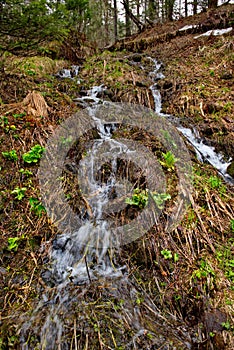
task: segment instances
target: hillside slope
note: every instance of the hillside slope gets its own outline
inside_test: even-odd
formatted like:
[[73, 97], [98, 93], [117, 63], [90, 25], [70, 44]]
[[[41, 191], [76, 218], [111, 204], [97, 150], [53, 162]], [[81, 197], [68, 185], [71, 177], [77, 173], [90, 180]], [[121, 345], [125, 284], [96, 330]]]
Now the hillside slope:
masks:
[[[22, 349], [22, 343], [28, 349], [54, 349], [50, 344], [42, 343], [42, 329], [50, 340], [60, 332], [62, 344], [56, 344], [60, 349], [97, 350], [122, 349], [231, 350], [234, 343], [234, 298], [233, 281], [234, 203], [233, 186], [225, 181], [211, 165], [197, 161], [195, 150], [187, 144], [192, 162], [192, 187], [190, 202], [180, 223], [171, 231], [165, 230], [177, 195], [178, 181], [175, 158], [171, 164], [166, 162], [164, 149], [157, 139], [141, 127], [130, 128], [125, 125], [114, 131], [114, 137], [130, 139], [138, 142], [154, 154], [155, 160], [161, 164], [165, 175], [168, 200], [158, 222], [142, 237], [136, 241], [108, 253], [107, 260], [117, 269], [123, 267], [123, 277], [111, 278], [107, 276], [74, 284], [71, 277], [65, 288], [55, 279], [51, 279], [49, 258], [52, 247], [64, 250], [57, 240], [59, 231], [43, 207], [38, 178], [39, 160], [47, 141], [59, 125], [75, 114], [83, 111], [84, 104], [82, 99], [93, 86], [104, 85], [97, 98], [113, 102], [126, 102], [155, 109], [151, 86], [155, 83], [163, 96], [162, 110], [173, 115], [185, 126], [194, 126], [209, 144], [233, 159], [234, 128], [233, 81], [233, 30], [221, 36], [194, 37], [211, 28], [228, 28], [233, 26], [233, 4], [175, 22], [158, 25], [87, 58], [80, 70], [78, 77], [61, 78], [57, 71], [65, 67], [69, 70], [73, 62], [53, 60], [47, 57], [15, 57], [6, 55], [5, 70], [0, 77], [0, 148], [0, 223], [1, 227], [0, 248], [0, 310], [0, 349]], [[90, 209], [77, 184], [77, 173], [68, 167], [64, 171], [62, 179], [67, 202], [79, 213], [80, 209]], [[95, 131], [84, 135], [79, 141], [79, 147], [72, 149], [72, 161], [76, 162], [85, 157]], [[119, 221], [128, 222], [143, 209], [138, 204], [127, 207], [114, 217]], [[164, 78], [154, 80], [152, 73], [155, 68], [155, 60], [162, 62]], [[138, 181], [142, 173], [131, 165], [127, 171], [123, 170], [120, 162], [120, 173], [133, 173], [131, 180]], [[107, 161], [99, 173], [102, 180], [109, 177], [109, 169]], [[138, 201], [144, 200], [148, 189], [143, 187], [142, 193], [136, 192]], [[92, 270], [97, 262], [93, 256], [85, 268]], [[184, 25], [198, 25], [198, 27], [179, 31]], [[69, 143], [69, 138], [61, 141]], [[92, 103], [90, 96], [87, 103]]]

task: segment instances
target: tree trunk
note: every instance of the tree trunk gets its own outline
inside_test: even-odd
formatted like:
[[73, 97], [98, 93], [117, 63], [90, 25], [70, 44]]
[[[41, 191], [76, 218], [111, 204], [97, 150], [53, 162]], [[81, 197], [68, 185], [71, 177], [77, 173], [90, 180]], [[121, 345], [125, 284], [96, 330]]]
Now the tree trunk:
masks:
[[208, 0], [208, 8], [217, 8], [218, 4], [218, 0]]
[[117, 29], [118, 21], [118, 15], [117, 4], [117, 0], [114, 0], [114, 37], [116, 42], [118, 39], [118, 27]]
[[129, 0], [125, 0], [124, 2], [125, 14], [125, 20], [126, 32], [126, 36], [130, 36], [131, 34], [131, 28], [130, 15]]
[[140, 0], [137, 0], [136, 4], [137, 10], [137, 19], [140, 20]]
[[174, 5], [175, 0], [167, 0], [165, 1], [166, 13], [166, 18], [170, 21], [174, 20], [173, 19]]
[[[125, 9], [126, 17], [126, 36], [127, 36], [131, 35], [130, 20], [131, 19], [133, 21], [140, 31], [142, 31], [145, 27], [145, 26], [142, 22], [138, 20], [136, 16], [135, 17], [129, 7], [129, 0], [123, 0], [123, 4]], [[127, 21], [128, 18], [129, 24]]]
[[148, 8], [149, 18], [149, 19], [153, 21], [155, 18], [155, 13], [156, 7], [155, 0], [149, 0]]
[[109, 0], [104, 0], [104, 20], [105, 36], [105, 45], [107, 45], [109, 41]]
[[197, 13], [198, 0], [194, 0], [193, 3], [193, 15], [196, 15]]
[[188, 0], [185, 0], [185, 17], [188, 17]]

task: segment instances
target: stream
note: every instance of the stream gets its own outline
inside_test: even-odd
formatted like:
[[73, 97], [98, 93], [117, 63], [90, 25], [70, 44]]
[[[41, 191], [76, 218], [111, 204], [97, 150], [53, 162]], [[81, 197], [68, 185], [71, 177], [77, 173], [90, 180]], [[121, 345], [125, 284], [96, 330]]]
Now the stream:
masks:
[[[86, 109], [98, 134], [97, 138], [93, 140], [91, 146], [79, 163], [79, 169], [74, 171], [77, 176], [83, 192], [89, 205], [84, 206], [80, 224], [78, 230], [66, 231], [56, 236], [49, 248], [45, 245], [40, 248], [47, 256], [48, 269], [42, 271], [42, 278], [46, 286], [31, 316], [24, 322], [20, 332], [22, 350], [40, 349], [44, 350], [87, 349], [192, 349], [194, 343], [200, 342], [199, 335], [194, 334], [184, 322], [180, 322], [172, 315], [161, 311], [158, 306], [130, 274], [127, 266], [121, 264], [117, 258], [119, 251], [113, 245], [112, 232], [107, 219], [103, 218], [103, 214], [107, 209], [109, 200], [113, 198], [113, 189], [117, 194], [118, 198], [131, 192], [132, 188], [129, 180], [123, 181], [116, 180], [119, 169], [118, 158], [124, 156], [127, 162], [135, 154], [131, 142], [126, 145], [112, 138], [113, 133], [116, 127], [115, 123], [103, 124], [96, 114], [99, 104], [112, 103], [103, 101], [100, 97], [106, 86], [95, 86], [87, 92], [85, 96], [74, 99], [76, 103]], [[229, 163], [224, 162], [222, 157], [204, 143], [195, 130], [185, 128], [177, 125], [178, 129], [194, 147], [199, 160], [208, 162], [213, 165], [226, 180], [231, 180], [226, 173], [226, 169]], [[156, 81], [164, 77], [161, 71], [161, 64], [154, 59], [148, 58], [154, 62], [155, 68], [151, 75], [153, 82], [151, 89], [155, 104], [155, 112], [164, 118], [171, 118], [161, 112], [161, 96], [156, 87]], [[99, 165], [95, 159], [99, 153], [103, 153], [111, 169], [108, 179], [101, 181], [97, 180], [97, 170]], [[59, 78], [77, 78], [80, 69], [75, 66], [70, 70], [64, 70], [59, 74]], [[93, 326], [97, 335], [97, 344], [93, 345], [91, 338]], [[108, 344], [104, 344], [102, 338], [102, 332], [107, 332], [109, 336]], [[116, 211], [125, 206], [125, 203], [118, 203]], [[108, 316], [109, 324], [102, 323]], [[116, 338], [110, 333], [115, 329]], [[159, 182], [158, 188], [166, 185]]]
[[[227, 169], [231, 162], [231, 158], [229, 161], [225, 161], [224, 156], [221, 154], [216, 152], [214, 147], [207, 145], [204, 141], [200, 136], [198, 131], [195, 127], [191, 128], [187, 128], [180, 125], [180, 120], [176, 119], [169, 115], [162, 113], [162, 104], [160, 92], [157, 89], [157, 85], [156, 83], [150, 87], [154, 98], [155, 108], [155, 112], [161, 116], [170, 120], [184, 136], [187, 140], [193, 147], [196, 153], [198, 160], [202, 162], [206, 162], [213, 166], [216, 169], [226, 182], [233, 184], [234, 180], [231, 176], [227, 174]], [[155, 81], [162, 79], [164, 76], [161, 71], [161, 64], [156, 60], [149, 57], [149, 59], [153, 61], [155, 65], [155, 70], [151, 74], [151, 75]]]

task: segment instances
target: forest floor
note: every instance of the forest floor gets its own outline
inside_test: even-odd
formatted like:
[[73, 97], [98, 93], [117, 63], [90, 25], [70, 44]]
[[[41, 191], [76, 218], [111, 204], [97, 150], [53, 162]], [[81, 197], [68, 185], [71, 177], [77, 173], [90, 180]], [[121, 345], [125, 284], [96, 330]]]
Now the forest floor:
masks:
[[[149, 74], [154, 68], [154, 64], [148, 57], [162, 61], [165, 78], [157, 82], [163, 101], [163, 111], [180, 118], [183, 125], [195, 126], [204, 139], [227, 157], [234, 159], [233, 31], [221, 36], [203, 36], [195, 40], [195, 36], [211, 28], [232, 27], [234, 6], [228, 5], [217, 10], [204, 13], [174, 22], [156, 26], [123, 41], [86, 59], [79, 73], [80, 84], [74, 79], [58, 79], [55, 75], [62, 67], [68, 67], [73, 63], [63, 60], [53, 60], [47, 57], [15, 57], [5, 53], [5, 69], [0, 78], [0, 142], [1, 146], [0, 163], [0, 222], [1, 228], [0, 247], [0, 286], [1, 290], [0, 349], [21, 349], [20, 328], [32, 313], [47, 287], [41, 273], [46, 266], [48, 251], [58, 231], [46, 214], [42, 205], [37, 175], [40, 155], [36, 155], [35, 162], [27, 163], [25, 156], [35, 145], [46, 146], [46, 141], [56, 127], [81, 108], [73, 101], [94, 85], [104, 84], [107, 88], [102, 97], [113, 102], [128, 102], [154, 108], [154, 101], [149, 87], [153, 84]], [[178, 329], [185, 329], [189, 336], [191, 349], [233, 349], [234, 339], [234, 296], [233, 251], [234, 235], [233, 186], [226, 183], [210, 165], [198, 162], [193, 151], [190, 152], [193, 165], [193, 190], [191, 202], [181, 223], [173, 232], [166, 234], [163, 228], [171, 202], [167, 206], [160, 225], [153, 227], [147, 235], [117, 252], [115, 259], [128, 267], [128, 273], [137, 290], [146, 293], [168, 321], [168, 338], [171, 342], [163, 344], [169, 349], [188, 349], [187, 345], [181, 341], [181, 334], [171, 336], [170, 330], [178, 323]], [[155, 349], [157, 342], [154, 338], [159, 326], [147, 318], [149, 311], [140, 292], [134, 301], [146, 330], [144, 337], [136, 338], [135, 343], [127, 347], [134, 333], [133, 326], [125, 318], [123, 323], [119, 322], [127, 300], [125, 296], [118, 300], [119, 293], [114, 298], [111, 281], [99, 281], [98, 289], [95, 282], [81, 286], [70, 286], [73, 296], [79, 294], [81, 307], [77, 306], [66, 319], [67, 346], [72, 349], [75, 343], [77, 349]], [[139, 130], [129, 133], [123, 130], [124, 136], [133, 138], [152, 148], [155, 140], [147, 139], [144, 134], [139, 135]], [[36, 326], [32, 325], [27, 341], [29, 349], [40, 349]], [[180, 27], [199, 24], [199, 30], [190, 28], [181, 35]], [[32, 91], [38, 93], [30, 101], [24, 98]], [[161, 251], [171, 253], [167, 258]], [[171, 172], [166, 175], [170, 184]], [[168, 189], [173, 195], [172, 183]]]

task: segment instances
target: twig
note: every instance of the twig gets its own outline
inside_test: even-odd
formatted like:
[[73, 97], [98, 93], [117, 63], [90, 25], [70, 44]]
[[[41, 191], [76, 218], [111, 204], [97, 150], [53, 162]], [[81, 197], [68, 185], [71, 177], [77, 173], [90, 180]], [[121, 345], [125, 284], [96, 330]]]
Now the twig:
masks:
[[92, 281], [90, 275], [88, 266], [86, 256], [84, 257], [86, 268], [86, 269], [88, 277], [90, 284]]

